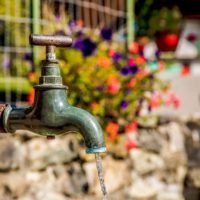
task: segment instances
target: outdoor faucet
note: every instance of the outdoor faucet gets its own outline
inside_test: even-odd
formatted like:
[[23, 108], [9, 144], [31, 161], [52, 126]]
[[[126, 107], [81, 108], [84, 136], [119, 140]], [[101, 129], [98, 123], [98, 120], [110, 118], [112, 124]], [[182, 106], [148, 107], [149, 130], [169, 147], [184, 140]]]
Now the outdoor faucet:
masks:
[[56, 35], [52, 36], [48, 35], [42, 35], [30, 34], [30, 44], [35, 45], [46, 46], [46, 60], [42, 61], [41, 77], [39, 79], [39, 84], [34, 86], [35, 92], [35, 96], [33, 106], [26, 108], [20, 108], [12, 107], [7, 104], [0, 104], [0, 132], [6, 132], [13, 133], [17, 130], [29, 130], [38, 134], [51, 138], [57, 135], [69, 132], [80, 132], [84, 139], [87, 153], [100, 153], [106, 151], [103, 135], [103, 132], [97, 120], [88, 112], [82, 109], [69, 105], [66, 92], [67, 87], [63, 85], [59, 67], [54, 51], [55, 47], [67, 47], [72, 45], [72, 39], [68, 36], [60, 36]]

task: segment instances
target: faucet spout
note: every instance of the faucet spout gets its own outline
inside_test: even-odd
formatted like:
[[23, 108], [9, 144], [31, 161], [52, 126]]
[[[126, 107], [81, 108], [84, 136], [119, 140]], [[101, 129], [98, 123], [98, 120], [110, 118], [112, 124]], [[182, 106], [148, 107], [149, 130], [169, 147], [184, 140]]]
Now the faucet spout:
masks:
[[82, 109], [75, 107], [69, 106], [71, 107], [68, 107], [66, 112], [65, 117], [67, 125], [71, 125], [71, 131], [76, 130], [81, 133], [84, 139], [86, 147], [86, 152], [89, 153], [99, 153], [104, 152], [107, 150], [106, 149], [103, 136], [103, 132], [99, 124], [95, 118], [88, 112]]
[[79, 132], [83, 137], [85, 142], [86, 148], [86, 153], [101, 153], [106, 151], [103, 134], [101, 127], [95, 118], [88, 112], [82, 109], [69, 105], [66, 99], [66, 92], [65, 88], [48, 88], [41, 90], [36, 87], [36, 91], [35, 102], [33, 107], [23, 108], [18, 108], [9, 106], [6, 106], [2, 115], [1, 119], [3, 126], [2, 128], [7, 132], [13, 133], [17, 130], [28, 130], [44, 136], [53, 136], [70, 132]]
[[10, 132], [14, 132], [17, 130], [28, 130], [44, 136], [53, 136], [73, 131], [77, 131], [81, 133], [85, 141], [87, 153], [100, 153], [106, 151], [103, 135], [103, 132], [97, 120], [88, 112], [82, 109], [74, 107], [68, 104], [66, 90], [67, 87], [62, 84], [62, 79], [58, 63], [55, 57], [54, 46], [60, 46], [64, 47], [70, 45], [72, 41], [71, 38], [63, 36], [54, 36], [32, 35], [31, 34], [30, 39], [31, 44], [40, 45], [47, 45], [46, 59], [42, 63], [42, 68], [41, 75], [39, 79], [39, 84], [34, 86], [35, 90], [34, 106], [27, 108], [14, 108], [8, 105], [0, 105], [0, 131]]

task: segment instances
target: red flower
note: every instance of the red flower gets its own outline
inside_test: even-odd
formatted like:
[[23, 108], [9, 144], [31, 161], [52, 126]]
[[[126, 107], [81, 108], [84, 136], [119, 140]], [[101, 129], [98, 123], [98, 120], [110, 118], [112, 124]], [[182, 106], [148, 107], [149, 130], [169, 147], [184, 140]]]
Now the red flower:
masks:
[[133, 88], [136, 84], [136, 80], [133, 78], [132, 78], [127, 85], [128, 88]]
[[129, 52], [132, 53], [138, 53], [140, 48], [138, 43], [134, 42], [130, 45], [129, 50]]
[[132, 149], [136, 148], [138, 145], [136, 141], [134, 140], [128, 140], [126, 143], [126, 149], [129, 151]]
[[110, 48], [109, 52], [109, 56], [111, 57], [117, 52], [112, 48]]
[[125, 127], [125, 132], [126, 134], [131, 133], [136, 131], [138, 126], [137, 122], [132, 122]]
[[119, 126], [118, 124], [113, 122], [109, 122], [107, 126], [106, 127], [106, 131], [108, 134], [109, 135], [109, 139], [111, 142], [116, 140], [117, 136], [118, 136]]
[[32, 89], [30, 93], [27, 98], [29, 104], [32, 105], [34, 103], [35, 91], [32, 87]]
[[181, 74], [184, 76], [188, 75], [190, 72], [190, 70], [188, 66], [184, 66], [181, 71]]

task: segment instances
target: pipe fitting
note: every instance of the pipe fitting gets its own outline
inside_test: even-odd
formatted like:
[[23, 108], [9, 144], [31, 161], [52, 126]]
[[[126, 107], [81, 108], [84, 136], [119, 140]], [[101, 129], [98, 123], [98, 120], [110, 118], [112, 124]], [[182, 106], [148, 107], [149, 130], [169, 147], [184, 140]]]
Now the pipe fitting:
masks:
[[8, 105], [6, 104], [0, 104], [0, 133], [5, 133], [6, 131], [4, 127], [4, 118], [3, 115], [4, 117], [4, 112]]

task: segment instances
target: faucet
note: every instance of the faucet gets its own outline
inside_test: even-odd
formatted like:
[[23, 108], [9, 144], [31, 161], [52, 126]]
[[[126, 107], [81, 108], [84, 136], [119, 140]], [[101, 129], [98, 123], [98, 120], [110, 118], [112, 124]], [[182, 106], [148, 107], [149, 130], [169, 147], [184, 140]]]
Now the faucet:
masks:
[[29, 130], [40, 135], [45, 136], [49, 139], [53, 138], [57, 135], [72, 132], [80, 132], [84, 139], [86, 147], [86, 153], [100, 153], [106, 151], [103, 135], [101, 127], [95, 118], [88, 112], [82, 109], [70, 105], [67, 100], [67, 87], [62, 84], [62, 79], [58, 62], [54, 51], [55, 47], [67, 47], [72, 44], [72, 40], [69, 36], [49, 35], [45, 35], [31, 34], [29, 38], [30, 44], [35, 45], [46, 46], [46, 59], [42, 61], [42, 66], [41, 75], [39, 79], [39, 84], [34, 86], [35, 92], [35, 96], [33, 106], [25, 108], [10, 107], [12, 105], [4, 104], [0, 104], [0, 132], [13, 133], [17, 130]]

